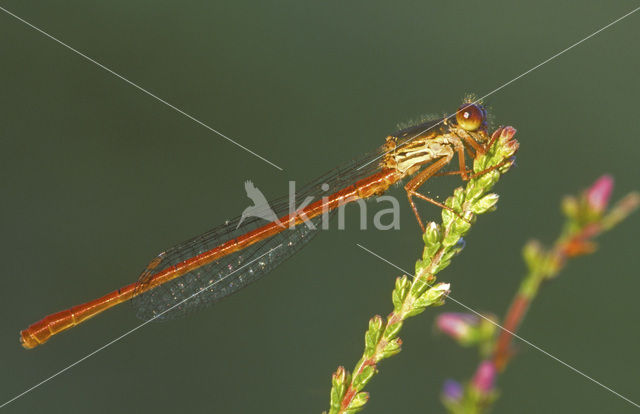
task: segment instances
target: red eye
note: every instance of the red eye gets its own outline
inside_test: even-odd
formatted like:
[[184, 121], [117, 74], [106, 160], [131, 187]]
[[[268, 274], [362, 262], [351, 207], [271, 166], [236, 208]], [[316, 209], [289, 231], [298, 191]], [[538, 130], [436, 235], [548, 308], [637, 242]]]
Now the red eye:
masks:
[[485, 111], [481, 106], [471, 103], [467, 104], [464, 104], [457, 109], [456, 118], [458, 125], [467, 131], [471, 132], [475, 131], [485, 124]]

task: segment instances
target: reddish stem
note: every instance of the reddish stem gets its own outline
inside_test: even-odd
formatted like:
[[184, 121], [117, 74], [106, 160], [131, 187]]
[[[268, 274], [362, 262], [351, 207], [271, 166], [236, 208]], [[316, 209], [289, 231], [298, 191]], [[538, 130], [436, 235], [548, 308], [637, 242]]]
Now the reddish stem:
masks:
[[[534, 299], [521, 293], [517, 293], [505, 317], [502, 331], [494, 348], [493, 359], [495, 365], [498, 370], [503, 371], [512, 354], [511, 345], [513, 334], [515, 334], [526, 314], [532, 299]], [[549, 257], [553, 257], [556, 262], [558, 267], [557, 271], [563, 266], [568, 258], [590, 253], [593, 251], [594, 247], [590, 240], [599, 234], [603, 230], [599, 224], [594, 223], [586, 226], [576, 233], [562, 242], [556, 244], [551, 252], [549, 252]], [[538, 283], [542, 282], [541, 278]]]
[[[355, 378], [362, 373], [363, 369], [369, 366], [376, 366], [376, 359], [379, 353], [379, 350], [384, 349], [388, 342], [384, 338], [384, 331], [376, 346], [376, 350], [370, 358], [364, 360], [353, 374], [348, 388], [341, 402], [340, 409], [340, 413], [342, 413], [347, 409], [358, 392], [358, 390], [353, 387], [353, 382]], [[387, 318], [387, 327], [401, 320], [400, 316], [393, 311]]]
[[510, 348], [513, 335], [517, 330], [528, 309], [530, 302], [529, 298], [521, 294], [517, 294], [510, 306], [505, 319], [501, 333], [495, 347], [493, 359], [495, 365], [498, 370], [503, 370], [511, 355], [511, 351]]

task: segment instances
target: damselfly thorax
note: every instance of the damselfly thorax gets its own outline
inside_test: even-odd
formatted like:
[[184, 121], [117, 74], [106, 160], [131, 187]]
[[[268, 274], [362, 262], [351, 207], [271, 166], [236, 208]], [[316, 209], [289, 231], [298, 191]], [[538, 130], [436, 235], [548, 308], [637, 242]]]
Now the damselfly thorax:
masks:
[[420, 226], [424, 232], [424, 226], [413, 200], [415, 196], [444, 208], [448, 207], [433, 199], [417, 192], [418, 188], [434, 175], [444, 175], [440, 171], [451, 162], [456, 154], [458, 158], [458, 169], [445, 174], [459, 174], [464, 181], [470, 177], [470, 173], [467, 169], [465, 159], [465, 151], [472, 159], [485, 151], [485, 145], [490, 145], [486, 122], [486, 112], [480, 105], [468, 104], [463, 106], [457, 111], [455, 120], [446, 117], [441, 120], [410, 127], [388, 137], [384, 147], [385, 155], [381, 165], [385, 169], [395, 170], [403, 178], [409, 176], [413, 178], [404, 186], [410, 203]]

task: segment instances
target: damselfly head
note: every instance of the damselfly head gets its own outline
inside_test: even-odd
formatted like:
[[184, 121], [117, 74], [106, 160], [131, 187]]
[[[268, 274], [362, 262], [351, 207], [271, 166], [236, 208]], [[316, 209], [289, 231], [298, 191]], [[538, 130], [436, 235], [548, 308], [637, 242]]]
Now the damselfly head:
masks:
[[487, 125], [487, 114], [485, 109], [480, 104], [474, 103], [465, 103], [459, 107], [456, 113], [456, 120], [459, 126], [468, 132], [474, 132], [480, 129], [485, 129]]

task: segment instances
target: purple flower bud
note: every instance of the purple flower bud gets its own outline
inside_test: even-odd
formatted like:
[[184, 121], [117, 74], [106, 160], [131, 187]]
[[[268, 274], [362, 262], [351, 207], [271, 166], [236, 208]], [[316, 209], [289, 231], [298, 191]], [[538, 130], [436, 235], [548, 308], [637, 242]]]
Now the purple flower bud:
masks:
[[494, 365], [491, 361], [483, 361], [479, 366], [472, 380], [473, 387], [479, 391], [484, 394], [488, 394], [493, 390], [496, 373], [496, 369]]
[[466, 313], [442, 313], [436, 317], [436, 325], [439, 330], [457, 340], [463, 341], [470, 339], [469, 336], [475, 327], [479, 324], [480, 318], [475, 315]]
[[604, 175], [597, 180], [596, 180], [592, 186], [586, 190], [586, 199], [590, 208], [596, 212], [601, 213], [607, 208], [614, 184], [614, 180], [612, 176], [608, 175]]
[[463, 396], [463, 389], [462, 385], [458, 382], [451, 379], [446, 379], [443, 385], [442, 394], [444, 399], [452, 401], [456, 401], [456, 402], [461, 400]]

